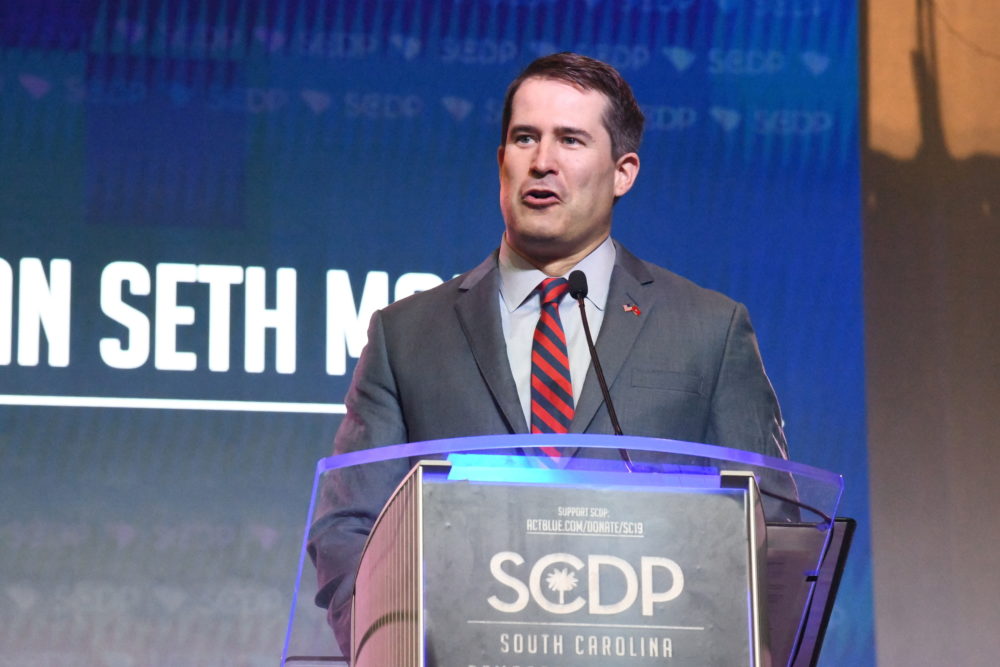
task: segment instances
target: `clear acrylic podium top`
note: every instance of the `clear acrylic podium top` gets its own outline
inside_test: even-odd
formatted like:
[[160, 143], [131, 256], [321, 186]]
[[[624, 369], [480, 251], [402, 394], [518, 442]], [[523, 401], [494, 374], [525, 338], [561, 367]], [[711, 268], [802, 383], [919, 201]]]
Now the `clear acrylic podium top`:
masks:
[[[531, 484], [590, 486], [597, 488], [636, 486], [702, 487], [712, 484], [722, 471], [749, 471], [756, 475], [761, 492], [769, 539], [779, 541], [784, 554], [796, 552], [797, 569], [807, 575], [818, 572], [824, 556], [844, 487], [841, 475], [793, 462], [746, 451], [695, 443], [644, 437], [579, 434], [551, 435], [524, 434], [470, 437], [402, 444], [329, 457], [318, 460], [304, 533], [281, 664], [291, 667], [347, 665], [326, 621], [326, 612], [313, 603], [317, 590], [315, 572], [306, 551], [309, 529], [314, 520], [315, 505], [324, 475], [333, 470], [393, 459], [448, 459], [452, 464], [452, 475], [459, 479]], [[530, 454], [544, 445], [575, 453], [571, 463], [565, 469], [548, 467]], [[785, 612], [786, 619], [772, 612], [772, 625], [787, 626], [790, 633], [798, 624], [798, 613]], [[632, 461], [627, 466], [617, 450], [626, 449]], [[801, 606], [804, 600], [787, 600], [785, 607]]]

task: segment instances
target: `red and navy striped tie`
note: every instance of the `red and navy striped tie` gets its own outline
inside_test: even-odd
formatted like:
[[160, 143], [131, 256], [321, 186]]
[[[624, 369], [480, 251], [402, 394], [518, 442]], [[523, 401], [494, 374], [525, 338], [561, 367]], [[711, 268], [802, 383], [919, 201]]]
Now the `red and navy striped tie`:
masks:
[[[538, 287], [542, 301], [540, 317], [533, 336], [531, 382], [531, 433], [567, 433], [574, 414], [574, 404], [566, 340], [558, 310], [559, 302], [568, 289], [568, 281], [564, 278], [547, 278]], [[560, 456], [559, 450], [552, 447], [540, 447], [542, 451], [556, 459]]]

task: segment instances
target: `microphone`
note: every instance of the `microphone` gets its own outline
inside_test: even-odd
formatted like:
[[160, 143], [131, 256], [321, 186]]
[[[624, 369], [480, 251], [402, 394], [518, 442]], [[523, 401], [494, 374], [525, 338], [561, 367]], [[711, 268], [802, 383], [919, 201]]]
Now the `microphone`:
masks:
[[570, 296], [574, 299], [578, 301], [585, 298], [589, 292], [587, 279], [585, 274], [579, 270], [573, 270], [568, 277], [569, 289]]
[[[570, 296], [577, 300], [580, 310], [581, 318], [589, 351], [598, 381], [615, 435], [623, 435], [600, 362], [593, 340], [586, 313], [584, 300], [588, 293], [588, 287], [586, 275], [581, 270], [573, 270], [568, 277], [569, 289]], [[633, 471], [632, 461], [626, 449], [620, 448], [619, 453], [629, 471]]]

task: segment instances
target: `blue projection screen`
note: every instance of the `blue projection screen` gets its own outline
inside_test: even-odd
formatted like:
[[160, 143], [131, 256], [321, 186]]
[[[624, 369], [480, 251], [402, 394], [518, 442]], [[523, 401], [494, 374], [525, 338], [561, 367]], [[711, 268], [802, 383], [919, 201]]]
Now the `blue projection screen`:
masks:
[[845, 513], [861, 523], [830, 628], [822, 665], [874, 665], [863, 378], [858, 126], [857, 4], [848, 0], [352, 0], [86, 0], [70, 3], [9, 0], [0, 7], [0, 503], [0, 664], [272, 665], [280, 653], [314, 462], [327, 453], [372, 311], [474, 266], [498, 244], [501, 234], [496, 159], [503, 92], [520, 68], [539, 55], [570, 49], [611, 62], [630, 80], [648, 119], [638, 184], [616, 207], [614, 236], [639, 255], [748, 304], [785, 415], [792, 458], [846, 475]]

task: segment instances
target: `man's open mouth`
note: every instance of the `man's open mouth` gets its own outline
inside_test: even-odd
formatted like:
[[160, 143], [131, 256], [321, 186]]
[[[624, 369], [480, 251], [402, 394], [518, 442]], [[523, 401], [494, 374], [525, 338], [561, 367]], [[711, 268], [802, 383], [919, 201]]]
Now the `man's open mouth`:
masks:
[[556, 203], [560, 201], [558, 196], [554, 191], [541, 188], [533, 188], [526, 191], [522, 198], [525, 203], [530, 206], [545, 206]]

